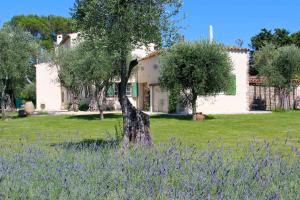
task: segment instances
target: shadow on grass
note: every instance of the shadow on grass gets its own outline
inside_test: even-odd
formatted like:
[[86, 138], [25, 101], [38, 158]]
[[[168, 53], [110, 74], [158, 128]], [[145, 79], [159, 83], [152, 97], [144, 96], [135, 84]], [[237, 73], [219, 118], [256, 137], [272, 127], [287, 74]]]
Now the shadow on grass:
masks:
[[[192, 115], [181, 115], [163, 114], [159, 114], [155, 115], [151, 115], [150, 117], [150, 121], [152, 119], [173, 119], [178, 120], [191, 121], [192, 119]], [[67, 119], [71, 119], [88, 120], [99, 120], [99, 116], [98, 114], [95, 114], [91, 115], [82, 115], [72, 116], [68, 116]], [[104, 120], [107, 119], [122, 119], [122, 115], [120, 114], [104, 114]], [[205, 120], [211, 120], [215, 119], [215, 117], [211, 115], [206, 115], [205, 118], [206, 116]]]
[[[87, 120], [100, 120], [100, 118], [99, 114], [95, 114], [91, 115], [82, 115], [72, 116], [68, 116], [67, 119], [72, 119]], [[120, 114], [104, 114], [104, 120], [107, 119], [122, 119], [122, 115]]]
[[[154, 115], [149, 118], [152, 119], [172, 119], [181, 120], [188, 121], [192, 121], [193, 117], [192, 115], [174, 115], [166, 114], [163, 114], [159, 115]], [[215, 117], [210, 115], [205, 115], [205, 120], [211, 120], [215, 119]]]
[[120, 142], [120, 140], [113, 140], [95, 139], [86, 139], [81, 141], [75, 142], [67, 142], [52, 144], [49, 146], [54, 147], [58, 147], [67, 150], [84, 151], [82, 150], [96, 151], [106, 149], [115, 148], [119, 146]]
[[158, 115], [152, 115], [150, 116], [150, 120], [153, 119], [169, 119], [184, 120], [188, 121], [192, 120], [192, 116], [188, 115], [176, 115], [164, 114], [160, 114]]

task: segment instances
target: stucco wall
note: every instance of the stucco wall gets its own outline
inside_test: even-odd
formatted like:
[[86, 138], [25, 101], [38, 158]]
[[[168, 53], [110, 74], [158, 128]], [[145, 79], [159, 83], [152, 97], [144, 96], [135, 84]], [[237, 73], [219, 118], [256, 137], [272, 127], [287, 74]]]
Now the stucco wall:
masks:
[[295, 93], [296, 99], [296, 106], [299, 110], [300, 108], [300, 86], [298, 86], [296, 90], [296, 95]]
[[[118, 97], [108, 97], [106, 98], [107, 104], [107, 105], [110, 109], [112, 106], [114, 110], [119, 110], [119, 111], [121, 110], [121, 106], [119, 102]], [[131, 102], [133, 106], [137, 107], [137, 98], [135, 97], [128, 96], [129, 101]]]
[[146, 60], [143, 60], [139, 62], [138, 73], [137, 78], [139, 83], [143, 83], [154, 84], [158, 83], [158, 81], [160, 74], [160, 67], [159, 56], [155, 56]]
[[232, 61], [233, 67], [233, 72], [236, 76], [236, 95], [232, 96], [226, 95], [221, 94], [214, 97], [199, 97], [197, 101], [197, 111], [202, 112], [206, 114], [210, 114], [210, 113], [214, 114], [231, 113], [243, 113], [249, 111], [248, 99], [247, 96], [249, 85], [248, 81], [249, 57], [247, 53], [237, 51], [235, 52], [229, 52], [229, 55]]
[[168, 110], [169, 106], [168, 97], [168, 92], [161, 89], [160, 86], [153, 86], [153, 90], [152, 94], [154, 95], [153, 98], [152, 103], [153, 101], [152, 107], [152, 111], [155, 112], [161, 112], [168, 113], [169, 109]]
[[168, 99], [168, 92], [161, 89], [159, 85], [157, 85], [159, 81], [160, 72], [161, 66], [160, 68], [160, 63], [159, 56], [154, 56], [154, 57], [144, 60], [140, 61], [139, 64], [137, 78], [139, 83], [146, 83], [150, 89], [150, 110], [153, 112], [163, 112], [167, 113], [169, 104]]
[[[202, 112], [206, 114], [215, 113], [243, 113], [249, 110], [247, 95], [249, 86], [248, 81], [249, 55], [243, 51], [230, 51], [229, 55], [232, 61], [233, 67], [233, 72], [236, 76], [236, 95], [232, 96], [221, 94], [214, 97], [199, 97], [197, 101], [197, 111]], [[159, 55], [154, 57], [140, 61], [139, 65], [138, 76], [138, 82], [141, 83], [156, 84], [159, 82], [160, 68]], [[156, 111], [157, 109], [158, 102], [168, 102], [168, 96], [166, 92], [161, 93], [153, 92], [155, 97], [151, 97], [153, 104], [153, 111]], [[184, 109], [183, 112], [187, 113], [191, 113], [191, 109]], [[162, 110], [166, 111], [165, 106]], [[155, 86], [156, 88], [159, 86]], [[160, 98], [164, 98], [163, 100]]]
[[60, 85], [57, 80], [58, 76], [56, 67], [52, 67], [47, 63], [36, 64], [36, 92], [37, 110], [42, 110], [41, 105], [41, 104], [45, 104], [45, 110], [50, 111], [57, 111], [61, 110], [61, 89]]

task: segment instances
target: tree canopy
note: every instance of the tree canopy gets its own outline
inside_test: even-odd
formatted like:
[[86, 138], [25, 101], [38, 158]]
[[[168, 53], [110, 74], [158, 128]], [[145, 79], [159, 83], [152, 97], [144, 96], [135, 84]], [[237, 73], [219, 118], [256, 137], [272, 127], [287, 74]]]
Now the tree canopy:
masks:
[[231, 72], [231, 62], [227, 52], [222, 44], [212, 43], [212, 44], [207, 41], [201, 41], [197, 42], [181, 42], [173, 46], [162, 55], [161, 62], [162, 65], [160, 81], [161, 86], [172, 91], [175, 87], [178, 91], [177, 94], [182, 94], [185, 104], [191, 106], [194, 114], [196, 113], [196, 102], [198, 96], [206, 96], [215, 95], [226, 90], [230, 86]]
[[98, 109], [100, 113], [100, 118], [103, 119], [103, 112], [105, 108], [105, 91], [111, 80], [116, 76], [115, 70], [116, 70], [112, 60], [112, 56], [101, 50], [101, 44], [96, 40], [87, 39], [82, 42], [78, 44], [73, 48], [60, 48], [57, 50], [54, 62], [58, 67], [58, 73], [59, 79], [63, 86], [70, 90], [73, 94], [73, 96], [78, 97], [81, 91], [89, 87], [92, 99], [96, 101]]
[[7, 24], [14, 26], [18, 26], [24, 28], [24, 30], [29, 32], [36, 38], [40, 39], [40, 45], [46, 49], [50, 49], [53, 48], [53, 45], [56, 40], [56, 34], [59, 33], [66, 34], [75, 31], [73, 24], [73, 20], [71, 19], [60, 16], [49, 15], [49, 16], [26, 15], [17, 15], [19, 16], [14, 16]]
[[114, 55], [114, 63], [118, 68], [118, 73], [120, 77], [119, 92], [118, 91], [119, 101], [122, 108], [124, 127], [123, 125], [124, 139], [124, 146], [129, 146], [129, 142], [135, 142], [144, 145], [152, 145], [149, 129], [149, 118], [145, 114], [140, 112], [131, 104], [126, 95], [126, 89], [127, 83], [135, 66], [138, 64], [137, 60], [132, 61], [128, 60], [128, 55], [131, 54], [132, 50], [138, 47], [143, 46], [148, 47], [151, 43], [160, 46], [169, 46], [178, 35], [176, 21], [173, 17], [178, 13], [182, 4], [182, 0], [76, 0], [72, 15], [76, 22], [77, 26], [87, 39], [89, 37], [101, 41], [103, 50], [109, 52], [110, 55]]
[[26, 81], [27, 75], [32, 71], [34, 60], [35, 62], [34, 55], [37, 55], [37, 46], [35, 40], [30, 33], [24, 32], [21, 28], [17, 27], [13, 28], [9, 26], [5, 26], [0, 29], [0, 76], [1, 108], [3, 117], [5, 117], [4, 101], [8, 87], [14, 91], [18, 87], [24, 86], [27, 82]]
[[294, 44], [299, 47], [300, 47], [300, 32], [296, 32], [291, 34], [289, 31], [283, 28], [277, 28], [273, 30], [275, 31], [269, 30], [264, 28], [256, 35], [251, 38], [251, 48], [255, 51], [260, 49], [267, 44], [272, 44], [278, 47]]
[[276, 47], [280, 47], [293, 44], [299, 47], [300, 47], [300, 30], [299, 32], [291, 33], [287, 30], [283, 28], [277, 28], [272, 31], [264, 28], [257, 34], [251, 38], [251, 48], [252, 48], [250, 60], [250, 69], [249, 74], [252, 75], [257, 75], [258, 73], [258, 69], [254, 66], [253, 61], [253, 54], [254, 52], [259, 50], [265, 46], [265, 45], [270, 44], [274, 45]]
[[164, 41], [165, 46], [173, 41], [171, 40], [178, 36], [177, 35], [172, 17], [177, 14], [182, 4], [182, 0], [148, 0], [144, 1], [136, 0], [76, 0], [76, 1], [73, 11], [73, 17], [76, 21], [79, 28], [83, 30], [89, 35], [101, 38], [102, 42], [105, 42], [110, 51], [116, 50], [118, 53], [121, 48], [128, 53], [134, 48], [138, 46], [144, 45], [146, 46], [151, 43], [161, 46]]
[[266, 78], [266, 84], [270, 86], [275, 87], [279, 90], [280, 104], [281, 109], [288, 109], [288, 98], [289, 94], [295, 86], [293, 83], [293, 79], [295, 79], [300, 72], [300, 48], [294, 45], [290, 45], [281, 47], [277, 47], [271, 44], [267, 44], [258, 51], [254, 53], [254, 66], [258, 69], [259, 75]]

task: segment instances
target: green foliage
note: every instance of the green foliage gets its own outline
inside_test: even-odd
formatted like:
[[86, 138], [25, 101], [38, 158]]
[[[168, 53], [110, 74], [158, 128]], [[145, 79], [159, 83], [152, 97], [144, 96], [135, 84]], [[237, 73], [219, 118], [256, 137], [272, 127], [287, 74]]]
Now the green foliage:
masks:
[[251, 38], [251, 46], [253, 50], [258, 50], [267, 44], [272, 44], [278, 47], [279, 47], [292, 44], [294, 42], [291, 35], [290, 36], [290, 32], [285, 29], [282, 29], [278, 28], [273, 30], [275, 31], [273, 33], [271, 30], [263, 29], [262, 28], [261, 32]]
[[288, 45], [294, 44], [299, 47], [300, 47], [300, 32], [291, 33], [285, 29], [284, 29], [276, 28], [278, 29], [274, 29], [274, 31], [265, 29], [262, 29], [261, 32], [251, 38], [251, 46], [253, 51], [252, 51], [250, 59], [250, 69], [249, 74], [252, 75], [257, 75], [258, 73], [258, 69], [254, 66], [253, 55], [254, 52], [261, 49], [263, 47], [268, 44], [272, 44], [276, 47], [280, 47]]
[[55, 66], [52, 67], [56, 67], [59, 66], [58, 69], [58, 76], [61, 84], [73, 93], [73, 95], [78, 96], [81, 91], [82, 91], [83, 87], [83, 82], [81, 79], [80, 66], [79, 66], [82, 55], [79, 47], [72, 49], [58, 48], [55, 55], [53, 59]]
[[103, 51], [101, 45], [102, 44], [95, 40], [89, 40], [87, 39], [82, 42], [78, 44], [73, 48], [59, 48], [53, 62], [59, 66], [59, 78], [62, 83], [65, 87], [78, 94], [84, 86], [94, 86], [99, 87], [106, 83], [115, 76], [115, 68], [113, 65], [112, 56]]
[[291, 35], [292, 41], [292, 43], [299, 47], [300, 49], [300, 31], [298, 32], [296, 32]]
[[56, 54], [54, 58], [54, 65], [59, 66], [58, 71], [59, 79], [63, 86], [72, 92], [74, 99], [78, 98], [83, 90], [84, 90], [90, 94], [91, 99], [96, 100], [97, 105], [99, 112], [102, 112], [106, 107], [104, 99], [105, 99], [105, 90], [109, 83], [116, 75], [116, 69], [113, 60], [113, 55], [108, 54], [108, 52], [103, 50], [102, 46], [102, 42], [98, 40], [94, 40], [90, 38], [86, 38], [84, 41], [80, 42], [80, 38], [74, 48], [66, 48], [62, 47], [57, 49]]
[[272, 43], [274, 37], [272, 33], [272, 31], [268, 30], [264, 28], [264, 29], [261, 30], [261, 32], [251, 38], [251, 45], [252, 49], [258, 50], [258, 49], [262, 47], [267, 43]]
[[120, 79], [120, 83], [118, 93], [119, 99], [124, 116], [124, 133], [128, 139], [142, 143], [146, 137], [141, 140], [134, 140], [135, 134], [131, 137], [132, 132], [129, 131], [131, 127], [130, 123], [139, 119], [129, 120], [125, 119], [133, 118], [130, 114], [128, 107], [129, 106], [126, 91], [128, 81], [131, 76], [134, 69], [138, 64], [137, 60], [132, 60], [128, 59], [134, 49], [141, 47], [148, 47], [152, 44], [159, 46], [168, 46], [177, 38], [178, 34], [176, 26], [176, 21], [173, 17], [179, 12], [179, 9], [182, 5], [182, 0], [149, 0], [145, 1], [135, 0], [77, 0], [73, 9], [73, 16], [79, 29], [83, 34], [85, 38], [91, 38], [101, 42], [103, 50], [113, 57], [112, 65], [117, 67], [117, 74]]
[[20, 97], [26, 100], [35, 102], [36, 98], [36, 87], [34, 83], [32, 84], [26, 84], [20, 93], [19, 97]]
[[126, 51], [126, 57], [134, 47], [143, 45], [147, 46], [151, 43], [158, 45], [162, 45], [162, 38], [167, 43], [177, 36], [174, 26], [174, 21], [171, 21], [172, 17], [177, 14], [182, 4], [182, 0], [162, 0], [158, 1], [154, 0], [143, 1], [137, 0], [77, 0], [73, 9], [73, 17], [76, 21], [79, 28], [83, 30], [88, 36], [92, 36], [101, 39], [105, 44], [109, 51], [117, 51], [114, 53], [119, 53], [120, 50]]
[[185, 104], [193, 107], [193, 111], [196, 111], [196, 100], [199, 95], [206, 96], [215, 95], [226, 90], [230, 86], [231, 63], [230, 59], [223, 45], [214, 43], [211, 44], [207, 41], [201, 41], [199, 42], [182, 42], [175, 45], [163, 54], [161, 61], [162, 65], [160, 81], [162, 87], [171, 90], [177, 88], [183, 96]]
[[89, 106], [86, 102], [82, 101], [79, 103], [79, 108], [77, 108], [81, 111], [88, 111], [89, 107]]
[[[121, 79], [119, 96], [124, 100], [126, 100], [126, 85], [135, 65], [130, 65], [130, 59], [128, 59], [128, 55], [130, 55], [133, 49], [143, 46], [147, 47], [151, 44], [155, 44], [156, 46], [169, 45], [177, 38], [178, 34], [173, 16], [177, 14], [182, 4], [182, 0], [162, 0], [158, 1], [154, 0], [143, 1], [137, 0], [77, 0], [73, 9], [73, 16], [79, 29], [81, 30], [85, 38], [92, 38], [101, 41], [103, 50], [114, 57], [113, 61], [113, 65], [117, 67], [117, 72]], [[124, 102], [122, 104], [127, 105]]]
[[10, 93], [15, 93], [17, 88], [21, 88], [27, 84], [26, 78], [28, 78], [28, 76], [32, 71], [34, 61], [37, 50], [36, 42], [29, 32], [24, 32], [21, 28], [17, 27], [13, 28], [8, 26], [5, 26], [0, 29], [0, 92], [2, 99], [8, 90], [13, 91]]
[[282, 88], [292, 89], [293, 85], [292, 84], [292, 80], [296, 78], [296, 77], [300, 72], [300, 49], [294, 45], [286, 46], [277, 48], [273, 45], [266, 45], [254, 54], [254, 63], [258, 70], [260, 75], [266, 77], [268, 85], [277, 87]]
[[258, 71], [260, 76], [266, 77], [266, 85], [276, 87], [279, 91], [279, 96], [281, 109], [287, 109], [288, 94], [292, 91], [295, 86], [293, 83], [293, 79], [296, 79], [300, 72], [300, 49], [294, 45], [286, 46], [281, 47], [277, 48], [273, 45], [266, 45], [254, 54], [254, 63]]
[[15, 26], [19, 26], [23, 28], [27, 31], [31, 33], [36, 38], [40, 39], [40, 45], [45, 48], [47, 49], [51, 49], [54, 47], [54, 43], [56, 40], [56, 34], [59, 33], [65, 34], [68, 33], [75, 31], [72, 20], [61, 16], [57, 16], [51, 15], [47, 16], [27, 15], [21, 15], [17, 16], [14, 16], [8, 24]]
[[175, 113], [177, 110], [177, 106], [179, 102], [179, 98], [180, 90], [176, 88], [172, 88], [169, 92], [170, 93], [169, 96], [169, 107], [168, 105], [169, 111], [167, 112], [171, 113]]
[[34, 43], [36, 41], [28, 33], [23, 31], [19, 28], [3, 27], [0, 31], [0, 80], [4, 81], [6, 76], [8, 77], [8, 80], [25, 80], [25, 76], [28, 72], [32, 66], [31, 62], [34, 55], [36, 51]]

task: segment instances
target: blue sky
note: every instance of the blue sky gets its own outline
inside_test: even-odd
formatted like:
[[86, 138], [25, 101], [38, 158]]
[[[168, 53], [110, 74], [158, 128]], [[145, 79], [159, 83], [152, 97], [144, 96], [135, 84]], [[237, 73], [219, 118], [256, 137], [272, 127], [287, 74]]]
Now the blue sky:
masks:
[[[300, 31], [300, 0], [253, 0], [249, 1], [235, 0], [185, 0], [184, 6], [182, 12], [185, 13], [186, 17], [182, 23], [185, 28], [181, 31], [185, 35], [186, 39], [193, 40], [208, 38], [208, 29], [209, 25], [213, 25], [215, 34], [216, 41], [230, 45], [234, 45], [237, 39], [242, 39], [244, 42], [244, 47], [248, 47], [251, 37], [260, 31], [261, 28], [265, 28], [272, 29], [277, 27], [286, 28], [291, 32]], [[0, 24], [9, 20], [12, 16], [22, 14], [32, 14], [45, 15], [52, 14], [56, 15], [69, 16], [70, 9], [75, 1], [73, 0], [2, 0], [0, 8]]]

